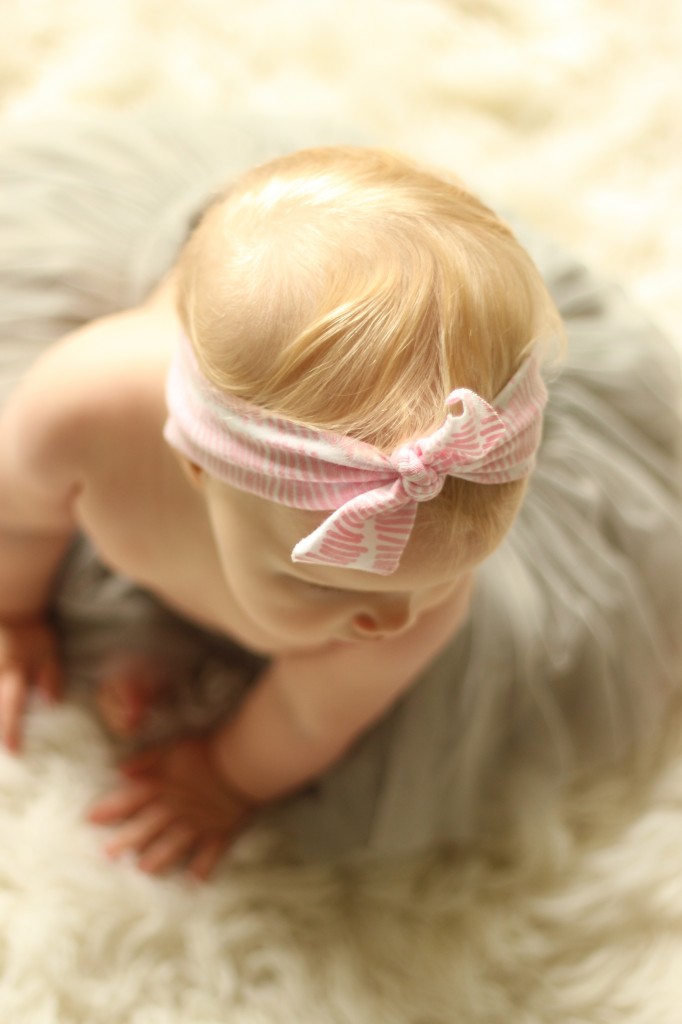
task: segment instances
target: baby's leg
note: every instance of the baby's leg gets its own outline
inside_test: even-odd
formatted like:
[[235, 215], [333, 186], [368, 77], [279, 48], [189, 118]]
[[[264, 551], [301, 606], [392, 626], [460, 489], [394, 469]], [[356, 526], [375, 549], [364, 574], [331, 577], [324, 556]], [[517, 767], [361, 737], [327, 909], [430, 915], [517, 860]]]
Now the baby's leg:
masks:
[[100, 715], [111, 733], [121, 738], [132, 738], [140, 734], [149, 723], [152, 712], [161, 705], [169, 703], [173, 692], [174, 682], [170, 668], [150, 654], [132, 652], [113, 655], [105, 659], [98, 672], [95, 702]]
[[[181, 734], [211, 727], [234, 711], [252, 681], [262, 669], [263, 662], [229, 642], [213, 641], [198, 634], [196, 638], [173, 638], [178, 657], [168, 658], [160, 647], [118, 649], [115, 653], [105, 651], [92, 662], [88, 676], [89, 704], [102, 720], [112, 735], [123, 740], [140, 740], [143, 744], [156, 742]], [[158, 621], [150, 626], [152, 634], [158, 629]]]

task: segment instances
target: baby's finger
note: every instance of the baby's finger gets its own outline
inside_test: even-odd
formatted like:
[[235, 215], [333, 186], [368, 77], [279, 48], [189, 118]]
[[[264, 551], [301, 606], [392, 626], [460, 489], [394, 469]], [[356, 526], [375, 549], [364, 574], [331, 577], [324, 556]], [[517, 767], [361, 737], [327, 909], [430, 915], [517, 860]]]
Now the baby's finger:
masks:
[[134, 851], [138, 852], [145, 849], [148, 845], [161, 836], [176, 821], [176, 814], [163, 803], [151, 805], [143, 809], [118, 831], [115, 836], [106, 843], [104, 848], [107, 855], [113, 859], [128, 851]]
[[158, 839], [154, 840], [141, 856], [138, 861], [138, 866], [142, 871], [152, 874], [159, 874], [182, 862], [196, 844], [196, 830], [190, 826], [178, 823], [164, 831]]
[[19, 668], [12, 667], [5, 667], [0, 673], [0, 742], [9, 750], [14, 753], [20, 752], [21, 742], [20, 724], [25, 707], [26, 701], [27, 686], [25, 677]]
[[97, 802], [88, 810], [87, 817], [92, 823], [104, 825], [117, 823], [128, 818], [137, 813], [159, 796], [159, 788], [156, 783], [139, 781], [130, 784], [111, 793]]
[[187, 869], [190, 874], [202, 881], [208, 881], [212, 875], [219, 861], [229, 846], [229, 840], [222, 838], [215, 838], [204, 841], [199, 850], [191, 860]]

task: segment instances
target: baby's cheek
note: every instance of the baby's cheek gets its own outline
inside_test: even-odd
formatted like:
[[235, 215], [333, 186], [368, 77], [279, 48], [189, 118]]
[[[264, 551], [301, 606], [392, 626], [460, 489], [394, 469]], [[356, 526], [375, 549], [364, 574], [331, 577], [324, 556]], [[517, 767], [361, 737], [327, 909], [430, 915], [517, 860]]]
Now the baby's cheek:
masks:
[[276, 611], [282, 621], [289, 621], [293, 624], [305, 622], [310, 629], [337, 623], [343, 620], [343, 614], [337, 610], [327, 607], [322, 603], [317, 604], [313, 601], [305, 601], [290, 599], [283, 602], [277, 602]]

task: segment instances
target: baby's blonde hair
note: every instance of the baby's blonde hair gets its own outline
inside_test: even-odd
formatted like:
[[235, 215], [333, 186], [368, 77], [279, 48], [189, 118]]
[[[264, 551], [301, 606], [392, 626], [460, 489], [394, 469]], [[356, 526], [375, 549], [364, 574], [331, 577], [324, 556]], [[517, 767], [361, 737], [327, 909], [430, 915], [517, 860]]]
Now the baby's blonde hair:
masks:
[[[327, 147], [299, 151], [248, 171], [207, 209], [184, 249], [179, 261], [179, 311], [203, 372], [216, 385], [251, 402], [307, 424], [346, 434], [390, 452], [407, 440], [429, 433], [444, 421], [446, 396], [456, 387], [472, 388], [489, 401], [501, 390], [531, 347], [560, 332], [558, 314], [537, 269], [506, 224], [461, 184], [388, 151], [371, 148]], [[520, 501], [524, 483], [484, 486], [451, 479], [437, 500], [422, 506], [440, 522], [453, 522], [472, 537], [491, 536], [506, 529]]]

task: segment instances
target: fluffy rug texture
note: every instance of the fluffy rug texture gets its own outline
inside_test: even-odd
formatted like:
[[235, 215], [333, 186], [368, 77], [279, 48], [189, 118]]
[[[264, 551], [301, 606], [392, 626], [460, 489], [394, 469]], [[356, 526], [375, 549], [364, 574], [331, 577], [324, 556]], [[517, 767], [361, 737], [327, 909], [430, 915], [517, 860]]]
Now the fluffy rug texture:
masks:
[[[491, 807], [486, 832], [476, 850], [443, 852], [370, 870], [302, 867], [284, 857], [274, 837], [258, 832], [244, 838], [210, 886], [192, 886], [181, 878], [150, 880], [128, 864], [110, 865], [100, 853], [101, 836], [83, 823], [84, 808], [111, 780], [115, 752], [87, 708], [75, 703], [32, 714], [24, 759], [0, 758], [0, 1021], [21, 1024], [372, 1024], [679, 1024], [682, 1014], [682, 709], [672, 707], [666, 732], [635, 760], [583, 779], [549, 807], [521, 763], [499, 797], [517, 804], [515, 834], [499, 835]], [[382, 142], [451, 167], [495, 202], [506, 204], [628, 287], [642, 306], [679, 341], [682, 297], [677, 278], [682, 236], [681, 7], [674, 0], [573, 2], [478, 0], [297, 0], [226, 0], [118, 0], [28, 0], [0, 12], [0, 116], [6, 123], [62, 114], [78, 106], [118, 108], [172, 105], [286, 116], [303, 114], [355, 123]]]

